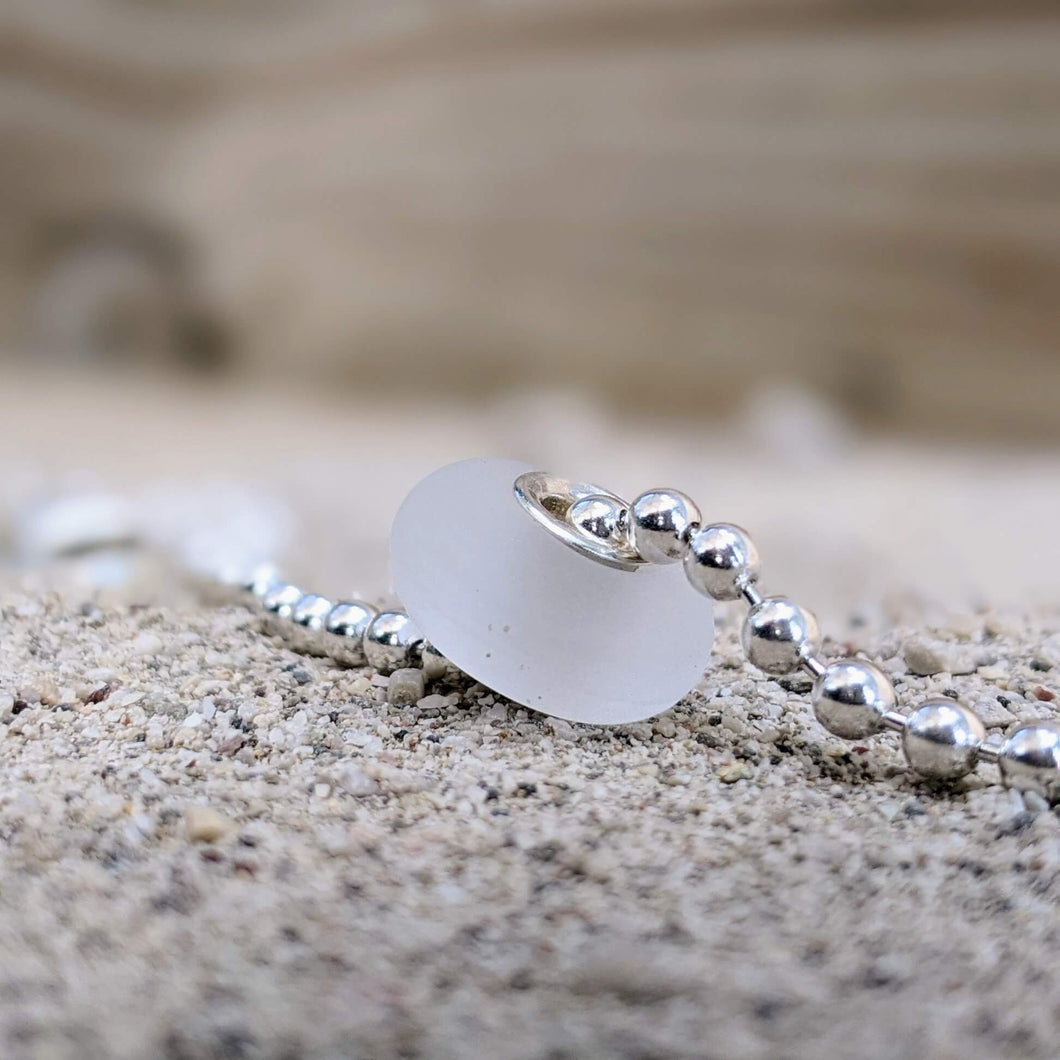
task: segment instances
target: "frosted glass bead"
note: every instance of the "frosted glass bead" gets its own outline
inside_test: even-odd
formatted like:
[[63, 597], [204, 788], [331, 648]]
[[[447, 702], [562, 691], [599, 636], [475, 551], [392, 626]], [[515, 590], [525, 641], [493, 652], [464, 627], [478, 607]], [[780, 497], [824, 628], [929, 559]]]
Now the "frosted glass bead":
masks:
[[607, 724], [640, 720], [667, 710], [694, 687], [709, 664], [713, 633], [712, 602], [688, 588], [680, 566], [644, 566], [634, 573], [609, 568], [571, 550], [532, 520], [513, 495], [513, 480], [530, 467], [515, 461], [476, 458], [438, 469], [414, 487], [396, 515], [391, 534], [392, 579], [396, 592], [419, 629], [455, 666], [515, 702], [570, 721]]

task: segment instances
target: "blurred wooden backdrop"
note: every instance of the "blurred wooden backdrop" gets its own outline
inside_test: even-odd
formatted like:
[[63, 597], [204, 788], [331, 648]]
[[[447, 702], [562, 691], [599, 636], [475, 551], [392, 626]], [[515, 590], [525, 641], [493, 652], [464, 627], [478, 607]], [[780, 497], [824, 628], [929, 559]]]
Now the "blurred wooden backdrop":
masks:
[[378, 385], [485, 394], [510, 385], [578, 384], [614, 400], [719, 416], [762, 382], [795, 380], [836, 398], [871, 423], [973, 434], [1060, 436], [1060, 19], [1055, 3], [850, 0], [511, 0], [507, 2], [163, 0], [9, 0], [0, 107], [0, 338], [14, 357], [221, 361], [238, 370], [363, 387]]

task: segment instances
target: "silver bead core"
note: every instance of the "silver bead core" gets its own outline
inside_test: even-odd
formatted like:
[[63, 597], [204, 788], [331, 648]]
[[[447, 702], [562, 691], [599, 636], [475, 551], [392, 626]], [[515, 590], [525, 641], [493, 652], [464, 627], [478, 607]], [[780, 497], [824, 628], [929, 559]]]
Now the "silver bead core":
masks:
[[684, 559], [684, 570], [692, 586], [700, 592], [717, 600], [738, 600], [746, 587], [757, 582], [760, 574], [760, 562], [757, 548], [745, 531], [735, 525], [718, 523], [696, 529], [689, 535], [689, 547]]
[[409, 666], [416, 661], [423, 638], [406, 613], [399, 611], [383, 611], [371, 618], [363, 638], [363, 648], [368, 664], [377, 670], [388, 671]]
[[926, 777], [945, 780], [959, 778], [974, 770], [978, 760], [979, 749], [986, 735], [984, 724], [971, 710], [948, 698], [926, 701], [909, 716], [902, 734], [903, 749], [911, 768]]
[[798, 669], [803, 659], [819, 651], [821, 639], [817, 620], [811, 612], [797, 605], [787, 598], [777, 596], [766, 598], [750, 609], [744, 621], [741, 633], [743, 648], [750, 662], [759, 669], [774, 675], [788, 674]]
[[700, 513], [694, 502], [686, 495], [676, 490], [653, 490], [641, 494], [632, 502], [628, 517], [630, 542], [641, 557], [650, 563], [667, 564], [680, 561], [687, 551], [689, 534], [700, 521]]
[[862, 739], [872, 735], [882, 729], [884, 715], [896, 708], [897, 698], [892, 682], [880, 669], [870, 662], [858, 659], [846, 659], [830, 664], [816, 681], [812, 693], [812, 702], [817, 719], [829, 732], [846, 739]]
[[1060, 803], [1060, 724], [1053, 722], [1042, 722], [1026, 725], [1017, 730], [1005, 741], [1000, 750], [998, 760], [1003, 782], [1006, 786], [1017, 790], [1034, 792], [1051, 803]]

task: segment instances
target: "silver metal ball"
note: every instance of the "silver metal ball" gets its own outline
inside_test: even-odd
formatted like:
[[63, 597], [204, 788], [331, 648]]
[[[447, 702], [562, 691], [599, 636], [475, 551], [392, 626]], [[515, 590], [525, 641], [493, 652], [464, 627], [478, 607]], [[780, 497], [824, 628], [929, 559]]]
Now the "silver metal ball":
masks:
[[290, 619], [294, 609], [305, 594], [299, 587], [290, 583], [279, 583], [268, 590], [262, 598], [262, 605], [265, 612], [284, 619]]
[[261, 602], [267, 594], [281, 583], [276, 566], [271, 563], [260, 563], [247, 573], [242, 583], [242, 588]]
[[829, 732], [846, 739], [863, 739], [882, 729], [882, 716], [896, 708], [897, 698], [894, 687], [888, 676], [872, 663], [858, 659], [846, 659], [830, 664], [815, 683], [812, 693], [812, 702], [817, 719]]
[[326, 620], [333, 607], [332, 601], [322, 596], [310, 593], [305, 595], [295, 606], [291, 614], [292, 626], [288, 639], [291, 646], [297, 650], [316, 655], [325, 655], [323, 642]]
[[700, 513], [694, 502], [683, 493], [673, 490], [652, 490], [639, 495], [631, 505], [628, 518], [630, 542], [642, 559], [655, 564], [667, 564], [680, 561], [687, 551], [689, 534], [701, 521]]
[[323, 643], [327, 656], [341, 665], [353, 667], [364, 665], [366, 661], [363, 640], [370, 623], [377, 613], [375, 608], [365, 603], [344, 601], [336, 604], [326, 617]]
[[998, 762], [1003, 782], [1008, 787], [1023, 791], [1033, 791], [1051, 803], [1060, 803], [1060, 724], [1053, 722], [1042, 722], [1023, 726], [1006, 739], [999, 752]]
[[784, 597], [777, 596], [766, 598], [750, 609], [744, 621], [741, 633], [742, 644], [749, 661], [759, 669], [770, 674], [778, 675], [790, 673], [799, 668], [802, 661], [819, 650], [821, 641], [819, 626], [813, 614]]
[[400, 611], [383, 611], [372, 618], [363, 637], [363, 647], [368, 665], [382, 672], [389, 671], [413, 665], [417, 660], [424, 639], [407, 614]]
[[281, 582], [268, 590], [261, 601], [263, 629], [266, 633], [287, 638], [291, 635], [291, 619], [294, 609], [305, 594], [297, 585]]
[[689, 581], [696, 590], [717, 600], [731, 600], [739, 598], [744, 588], [757, 582], [760, 574], [760, 562], [757, 548], [746, 532], [739, 527], [729, 524], [714, 524], [694, 530], [689, 537], [689, 547], [684, 559], [684, 569]]
[[910, 767], [925, 777], [947, 780], [962, 777], [975, 769], [978, 760], [979, 750], [986, 735], [984, 724], [973, 711], [949, 698], [926, 701], [908, 717], [902, 733], [903, 748]]
[[617, 499], [607, 496], [592, 494], [573, 501], [567, 513], [567, 519], [579, 533], [594, 540], [609, 542], [625, 542], [627, 510]]

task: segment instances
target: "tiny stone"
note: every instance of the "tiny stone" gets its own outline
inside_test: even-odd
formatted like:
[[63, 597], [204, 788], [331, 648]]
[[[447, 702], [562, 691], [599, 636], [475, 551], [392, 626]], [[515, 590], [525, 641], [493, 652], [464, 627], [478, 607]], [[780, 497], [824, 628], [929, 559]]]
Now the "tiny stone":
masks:
[[362, 797], [374, 794], [378, 791], [378, 785], [359, 768], [353, 765], [348, 765], [339, 772], [337, 779], [340, 786], [349, 794], [356, 797]]
[[744, 779], [748, 779], [752, 774], [751, 770], [747, 766], [741, 762], [734, 762], [726, 765], [719, 769], [717, 773], [718, 778], [724, 783], [731, 784]]
[[137, 636], [133, 641], [131, 645], [132, 652], [137, 655], [155, 655], [160, 654], [163, 650], [164, 646], [163, 642], [159, 636], [153, 633], [148, 633], [144, 632]]
[[931, 641], [918, 637], [909, 638], [903, 645], [902, 650], [909, 671], [918, 676], [927, 676], [943, 673], [962, 675], [974, 673], [978, 667], [978, 663], [973, 653], [967, 649], [947, 642]]
[[425, 678], [422, 670], [414, 668], [397, 669], [390, 677], [387, 692], [387, 701], [393, 705], [406, 705], [416, 703], [424, 698], [425, 686]]
[[1004, 667], [996, 665], [982, 666], [978, 668], [977, 672], [979, 676], [986, 680], [993, 681], [1000, 681], [1008, 677], [1008, 671]]
[[200, 842], [211, 843], [223, 838], [230, 828], [230, 822], [222, 814], [208, 807], [189, 807], [185, 812], [185, 821], [188, 838], [193, 842]]
[[1003, 728], [1011, 724], [1015, 719], [1015, 715], [995, 697], [981, 699], [974, 704], [973, 708], [976, 714], [987, 728]]

